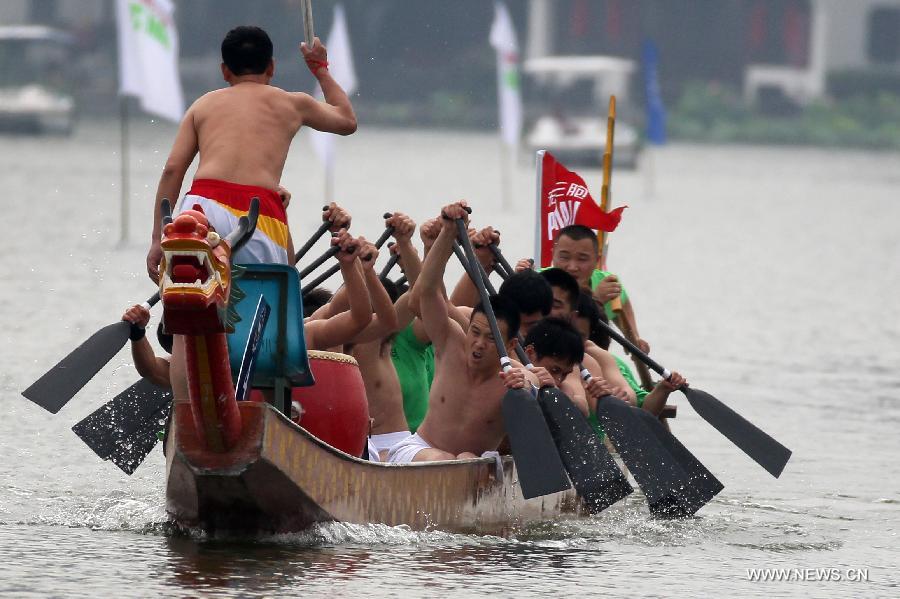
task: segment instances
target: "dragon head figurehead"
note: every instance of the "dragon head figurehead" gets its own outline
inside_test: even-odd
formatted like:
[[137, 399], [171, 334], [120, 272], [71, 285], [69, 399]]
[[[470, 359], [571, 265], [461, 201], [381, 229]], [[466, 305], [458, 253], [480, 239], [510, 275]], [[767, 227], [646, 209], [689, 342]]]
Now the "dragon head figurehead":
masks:
[[200, 335], [226, 331], [228, 302], [232, 284], [230, 267], [231, 249], [228, 242], [211, 229], [206, 216], [198, 204], [191, 209], [184, 211], [164, 225], [161, 245], [163, 256], [160, 266], [160, 295], [164, 308], [164, 321], [167, 332], [171, 334]]

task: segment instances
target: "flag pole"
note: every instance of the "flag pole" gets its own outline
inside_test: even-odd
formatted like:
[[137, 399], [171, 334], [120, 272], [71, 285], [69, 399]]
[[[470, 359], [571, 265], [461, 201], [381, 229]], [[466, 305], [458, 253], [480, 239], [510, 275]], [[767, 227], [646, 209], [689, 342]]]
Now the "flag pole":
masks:
[[129, 183], [130, 176], [129, 171], [129, 129], [128, 98], [120, 93], [119, 99], [120, 111], [120, 235], [119, 244], [123, 245], [128, 242], [129, 234], [129, 199], [130, 194]]
[[[611, 94], [609, 102], [605, 148], [602, 160], [603, 173], [602, 177], [601, 198], [600, 207], [603, 212], [608, 212], [610, 208], [610, 193], [612, 164], [614, 133], [616, 113], [616, 96]], [[600, 253], [598, 266], [602, 270], [606, 270], [606, 261], [608, 250], [608, 233], [599, 229], [597, 234]]]
[[542, 241], [542, 214], [541, 205], [543, 162], [546, 150], [539, 150], [536, 152], [535, 167], [536, 174], [535, 195], [535, 235], [534, 258], [538, 268], [543, 267], [542, 260], [542, 249], [541, 245]]
[[[601, 190], [601, 210], [606, 212], [610, 209], [611, 195], [611, 177], [613, 153], [614, 132], [616, 113], [616, 96], [611, 94], [609, 104], [606, 143], [605, 151], [603, 157], [603, 180]], [[621, 300], [618, 295], [609, 302], [615, 317], [616, 323], [629, 341], [636, 344], [636, 335], [623, 309]], [[642, 387], [649, 391], [653, 389], [653, 382], [647, 366], [632, 356]], [[608, 252], [608, 233], [598, 230], [598, 240], [601, 252], [599, 260], [599, 266], [601, 270], [606, 270], [606, 260]]]
[[[302, 15], [302, 22], [304, 30], [304, 36], [307, 47], [311, 49], [315, 38], [312, 5], [312, 0], [301, 0], [300, 3]], [[332, 157], [327, 155], [324, 176], [324, 193], [325, 203], [329, 204], [333, 201], [334, 183], [334, 173]]]

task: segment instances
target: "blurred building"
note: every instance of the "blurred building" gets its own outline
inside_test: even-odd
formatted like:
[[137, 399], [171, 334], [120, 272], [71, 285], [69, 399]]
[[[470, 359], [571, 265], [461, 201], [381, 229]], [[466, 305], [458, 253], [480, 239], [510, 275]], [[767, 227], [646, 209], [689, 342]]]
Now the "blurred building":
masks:
[[[744, 90], [751, 99], [776, 94], [801, 104], [828, 94], [842, 95], [871, 87], [900, 89], [900, 0], [695, 0], [676, 2], [664, 0], [506, 0], [527, 57], [550, 55], [604, 55], [638, 60], [643, 41], [651, 37], [659, 47], [661, 88], [668, 101], [675, 101], [689, 81], [718, 81]], [[360, 90], [355, 100], [368, 119], [397, 122], [449, 122], [482, 125], [495, 119], [495, 61], [487, 40], [493, 13], [492, 2], [480, 0], [343, 0], [349, 20]], [[267, 29], [275, 42], [277, 83], [289, 89], [312, 89], [296, 48], [302, 34], [299, 0], [176, 0], [180, 36], [182, 76], [188, 101], [220, 84], [218, 47], [222, 34], [235, 24], [256, 23]], [[84, 82], [81, 89], [92, 109], [106, 110], [105, 97], [114, 101], [116, 86], [116, 36], [113, 16], [114, 0], [3, 0], [0, 4], [0, 24], [35, 23], [60, 27], [72, 33], [77, 43], [72, 67]], [[327, 33], [335, 0], [315, 0], [316, 31]]]

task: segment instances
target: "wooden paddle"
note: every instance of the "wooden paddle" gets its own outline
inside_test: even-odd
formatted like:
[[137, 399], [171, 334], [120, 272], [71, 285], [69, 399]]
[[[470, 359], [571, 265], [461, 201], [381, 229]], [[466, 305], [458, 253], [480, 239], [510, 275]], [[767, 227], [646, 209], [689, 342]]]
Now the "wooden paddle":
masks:
[[[552, 436], [539, 405], [528, 391], [521, 389], [509, 389], [502, 398], [502, 412], [523, 495], [526, 499], [563, 491], [571, 487]], [[490, 297], [480, 276], [473, 276], [472, 280], [478, 290], [485, 314], [488, 320], [503, 370], [507, 371], [512, 368], [490, 301]], [[478, 264], [463, 219], [456, 219], [459, 241], [464, 249], [468, 264]]]
[[[716, 398], [708, 393], [692, 387], [684, 386], [680, 390], [697, 413], [774, 477], [779, 477], [792, 454], [790, 450]], [[607, 324], [600, 321], [599, 324], [603, 326], [611, 337], [624, 346], [648, 366], [664, 378], [668, 379], [671, 373], [647, 355]]]

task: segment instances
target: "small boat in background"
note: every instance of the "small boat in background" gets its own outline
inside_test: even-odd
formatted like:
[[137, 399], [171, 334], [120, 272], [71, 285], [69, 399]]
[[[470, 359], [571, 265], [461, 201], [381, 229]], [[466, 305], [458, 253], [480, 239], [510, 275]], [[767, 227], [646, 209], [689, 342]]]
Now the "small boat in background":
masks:
[[617, 122], [613, 154], [615, 166], [630, 169], [636, 168], [642, 142], [635, 127], [628, 122], [628, 100], [632, 76], [635, 70], [635, 61], [611, 56], [546, 56], [526, 60], [522, 69], [534, 82], [542, 106], [550, 107], [550, 111], [539, 114], [526, 137], [526, 146], [532, 156], [536, 150], [546, 150], [567, 164], [597, 166], [601, 164], [606, 140], [607, 115], [601, 107], [605, 105], [605, 98], [615, 95], [624, 109], [625, 119]]
[[0, 130], [27, 133], [49, 133], [69, 135], [74, 127], [75, 106], [68, 64], [74, 39], [65, 32], [45, 26], [23, 25], [19, 26], [0, 26]]

